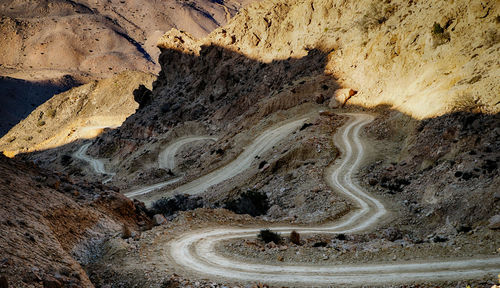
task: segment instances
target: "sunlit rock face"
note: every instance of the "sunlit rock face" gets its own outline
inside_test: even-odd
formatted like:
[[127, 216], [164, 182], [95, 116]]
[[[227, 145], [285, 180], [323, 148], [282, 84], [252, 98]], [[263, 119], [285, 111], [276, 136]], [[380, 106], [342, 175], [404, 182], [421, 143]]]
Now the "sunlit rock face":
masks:
[[418, 118], [430, 117], [455, 110], [475, 110], [494, 114], [499, 111], [500, 94], [498, 52], [500, 46], [499, 19], [500, 6], [496, 0], [471, 3], [467, 1], [456, 1], [452, 4], [445, 1], [364, 1], [293, 1], [267, 1], [254, 4], [240, 13], [227, 25], [214, 31], [201, 42], [222, 46], [255, 59], [265, 62], [280, 59], [303, 57], [310, 49], [319, 49], [328, 53], [328, 62], [323, 72], [337, 78], [341, 85], [360, 92], [349, 101], [354, 104], [369, 106], [388, 104], [399, 110]]

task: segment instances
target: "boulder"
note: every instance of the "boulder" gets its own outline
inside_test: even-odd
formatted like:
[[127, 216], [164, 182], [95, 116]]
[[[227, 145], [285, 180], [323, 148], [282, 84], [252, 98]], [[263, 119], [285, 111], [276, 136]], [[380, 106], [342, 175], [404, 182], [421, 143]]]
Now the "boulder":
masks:
[[489, 219], [489, 223], [488, 227], [491, 229], [500, 229], [500, 214], [497, 214]]
[[153, 217], [153, 222], [155, 226], [157, 226], [165, 224], [167, 221], [167, 220], [163, 215], [159, 214], [155, 214]]
[[344, 107], [348, 100], [358, 92], [350, 88], [342, 88], [344, 89], [339, 89], [335, 91], [334, 95], [331, 99], [329, 103], [329, 107], [332, 108]]
[[139, 105], [139, 109], [142, 109], [151, 103], [153, 98], [152, 96], [152, 92], [145, 86], [141, 84], [137, 89], [133, 91], [134, 99]]

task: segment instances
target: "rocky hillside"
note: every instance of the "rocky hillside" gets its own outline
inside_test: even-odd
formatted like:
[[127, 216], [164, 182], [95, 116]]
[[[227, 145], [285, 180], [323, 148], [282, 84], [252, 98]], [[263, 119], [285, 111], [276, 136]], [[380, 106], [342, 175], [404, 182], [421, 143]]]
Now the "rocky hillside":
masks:
[[55, 96], [34, 110], [27, 118], [23, 120], [0, 139], [0, 148], [7, 156], [11, 157], [19, 153], [24, 153], [47, 149], [60, 146], [82, 138], [91, 138], [96, 136], [105, 128], [119, 126], [129, 115], [133, 114], [138, 107], [137, 103], [134, 99], [134, 92], [141, 85], [150, 88], [155, 75], [139, 72], [124, 72], [108, 79], [91, 82]]
[[351, 87], [359, 92], [350, 103], [366, 106], [388, 104], [401, 111], [418, 118], [440, 115], [449, 111], [476, 108], [480, 111], [492, 113], [500, 111], [500, 85], [498, 81], [500, 66], [498, 60], [500, 42], [499, 25], [500, 4], [496, 1], [456, 1], [451, 5], [445, 1], [267, 1], [253, 5], [234, 18], [228, 25], [213, 32], [203, 42], [218, 45], [266, 63], [273, 60], [302, 57], [312, 49], [319, 49], [329, 56], [323, 72], [336, 78], [342, 86]]
[[2, 18], [0, 27], [3, 37], [1, 46], [6, 53], [2, 53], [0, 60], [2, 70], [10, 74], [20, 71], [26, 74], [48, 74], [44, 70], [50, 70], [52, 74], [57, 72], [71, 74], [91, 75], [101, 77], [113, 75], [126, 69], [138, 70], [146, 72], [154, 70], [158, 53], [155, 44], [158, 37], [172, 28], [182, 29], [201, 37], [223, 24], [243, 6], [251, 1], [187, 1], [88, 1], [84, 0], [74, 1], [61, 0], [57, 1], [38, 0], [30, 1], [9, 0], [0, 3], [0, 14]]
[[[156, 47], [157, 39], [172, 27], [187, 31], [198, 37], [202, 37], [222, 25], [242, 7], [253, 1], [249, 0], [205, 1], [140, 1], [136, 0], [130, 1], [45, 0], [28, 1], [18, 0], [9, 0], [0, 2], [0, 48], [3, 52], [0, 56], [0, 75], [8, 78], [0, 78], [1, 101], [3, 109], [0, 118], [0, 135], [4, 135], [9, 129], [26, 116], [36, 107], [58, 93], [83, 83], [113, 76], [123, 71], [128, 70], [156, 73], [159, 69], [157, 62], [159, 51]], [[17, 81], [30, 88], [11, 88], [12, 81]]]
[[[377, 118], [361, 135], [367, 151], [358, 179], [361, 185], [383, 201], [392, 215], [371, 231], [331, 236], [311, 235], [304, 250], [297, 246], [282, 248], [297, 262], [344, 264], [437, 259], [487, 257], [497, 255], [500, 212], [499, 177], [500, 146], [499, 49], [500, 4], [496, 1], [435, 1], [273, 0], [253, 4], [203, 39], [173, 28], [159, 39], [161, 72], [153, 85], [136, 89], [131, 79], [151, 80], [150, 76], [128, 73], [61, 94], [35, 112], [13, 132], [2, 139], [4, 150], [27, 152], [63, 144], [85, 134], [75, 127], [87, 126], [93, 131], [102, 128], [106, 115], [121, 116], [122, 106], [137, 109], [118, 129], [107, 130], [95, 139], [87, 152], [93, 157], [106, 159], [106, 169], [116, 174], [110, 183], [126, 191], [178, 177], [178, 182], [154, 192], [159, 195], [230, 163], [260, 134], [278, 123], [304, 117], [304, 124], [267, 151], [260, 151], [246, 171], [209, 188], [207, 192], [191, 197], [182, 195], [154, 203], [152, 213], [164, 214], [168, 220], [142, 237], [125, 243], [116, 236], [104, 246], [112, 247], [87, 267], [95, 284], [114, 286], [135, 284], [161, 288], [166, 274], [176, 272], [158, 247], [189, 227], [186, 223], [208, 228], [216, 223], [252, 224], [266, 221], [299, 224], [337, 220], [355, 207], [352, 201], [333, 191], [325, 179], [326, 170], [340, 155], [331, 139], [346, 118], [333, 112], [362, 111], [374, 114]], [[70, 177], [95, 178], [93, 171], [69, 156], [80, 142], [26, 155], [23, 158], [69, 173]], [[277, 254], [283, 249], [258, 242], [249, 245], [232, 241], [218, 248], [240, 259], [263, 263], [279, 263], [292, 260]], [[159, 168], [158, 154], [174, 140], [187, 135], [210, 135], [217, 140], [191, 144], [179, 150], [176, 160], [177, 168], [169, 171]], [[95, 192], [94, 200], [109, 194], [130, 204], [108, 189], [119, 190], [96, 184], [85, 184], [85, 188]], [[53, 185], [48, 179], [35, 177], [29, 187]], [[224, 208], [259, 218], [238, 217], [213, 208]], [[68, 102], [80, 92], [86, 97], [74, 107]], [[70, 179], [45, 193], [71, 186]], [[9, 199], [7, 209], [24, 210]], [[7, 187], [24, 187], [17, 182], [4, 182]], [[67, 127], [61, 134], [49, 132], [60, 126]], [[436, 285], [456, 287], [456, 283], [447, 282]], [[88, 263], [85, 257], [74, 256], [81, 263]], [[128, 97], [111, 97], [103, 103], [114, 92]], [[39, 136], [28, 135], [26, 131], [37, 131]], [[23, 201], [29, 201], [30, 196], [22, 193]], [[13, 270], [6, 270], [6, 275], [17, 275]], [[61, 281], [55, 273], [43, 272]], [[248, 203], [260, 209], [248, 210]], [[74, 120], [82, 110], [81, 121]]]
[[42, 170], [34, 165], [10, 159], [0, 155], [0, 169], [2, 176], [0, 180], [0, 193], [2, 200], [0, 211], [0, 260], [0, 282], [3, 287], [94, 287], [80, 264], [91, 261], [96, 254], [95, 248], [105, 239], [115, 235], [121, 235], [125, 231], [124, 237], [129, 237], [133, 233], [137, 235], [142, 224], [145, 228], [150, 221], [141, 208], [109, 187], [81, 181], [71, 177]]
[[2, 94], [0, 98], [0, 112], [2, 121], [0, 121], [0, 137], [4, 135], [21, 120], [25, 118], [37, 107], [53, 95], [60, 93], [73, 87], [82, 84], [77, 80], [70, 76], [63, 76], [59, 78], [47, 80], [32, 81], [0, 76], [0, 87], [2, 87]]
[[214, 123], [234, 131], [250, 127], [257, 121], [270, 114], [306, 102], [322, 103], [331, 98], [336, 88], [342, 86], [358, 91], [347, 103], [367, 107], [386, 104], [416, 119], [440, 115], [453, 111], [468, 111], [494, 113], [500, 111], [500, 85], [497, 80], [500, 69], [498, 63], [499, 37], [496, 31], [499, 25], [499, 4], [495, 1], [473, 4], [463, 0], [449, 6], [446, 2], [422, 1], [417, 2], [395, 1], [388, 2], [368, 1], [266, 1], [251, 5], [236, 16], [225, 26], [217, 29], [205, 38], [198, 40], [187, 33], [172, 30], [160, 39], [158, 45], [162, 50], [159, 60], [163, 68], [154, 86], [152, 103], [128, 119], [123, 127], [107, 140], [115, 146], [114, 139], [134, 139], [147, 142], [151, 135], [164, 133], [179, 123], [192, 120]]

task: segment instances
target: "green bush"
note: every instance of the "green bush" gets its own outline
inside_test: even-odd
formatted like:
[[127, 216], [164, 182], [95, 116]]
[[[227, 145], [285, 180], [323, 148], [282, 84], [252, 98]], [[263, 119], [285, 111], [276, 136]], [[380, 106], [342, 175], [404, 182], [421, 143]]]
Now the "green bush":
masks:
[[51, 118], [54, 118], [56, 114], [56, 110], [52, 108], [47, 111], [47, 115]]
[[435, 22], [433, 25], [432, 32], [432, 33], [436, 35], [441, 34], [445, 33], [444, 32], [444, 28], [442, 28], [440, 24]]
[[272, 230], [267, 229], [263, 229], [262, 231], [261, 229], [258, 235], [258, 238], [266, 243], [273, 242], [276, 244], [280, 243], [281, 241], [281, 236], [277, 233], [270, 231]]

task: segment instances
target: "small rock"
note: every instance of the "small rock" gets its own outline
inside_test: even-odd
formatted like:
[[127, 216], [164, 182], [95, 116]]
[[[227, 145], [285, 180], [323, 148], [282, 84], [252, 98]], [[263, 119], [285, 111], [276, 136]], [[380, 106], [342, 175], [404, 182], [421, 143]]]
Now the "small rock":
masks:
[[368, 182], [369, 182], [369, 185], [374, 186], [379, 182], [374, 178], [370, 178]]
[[320, 95], [316, 95], [315, 98], [315, 102], [318, 104], [322, 104], [325, 100], [325, 98], [323, 94], [318, 94]]
[[496, 192], [494, 195], [494, 199], [496, 200], [500, 200], [500, 191]]
[[358, 92], [354, 90], [349, 88], [345, 88], [343, 89], [339, 89], [335, 91], [334, 95], [335, 96], [331, 98], [329, 105], [330, 108], [333, 108], [344, 107], [348, 100]]
[[163, 215], [159, 214], [155, 214], [153, 217], [153, 222], [155, 226], [157, 226], [161, 225], [166, 224], [167, 220]]
[[488, 228], [493, 229], [500, 229], [500, 214], [497, 214], [489, 219], [489, 223]]

